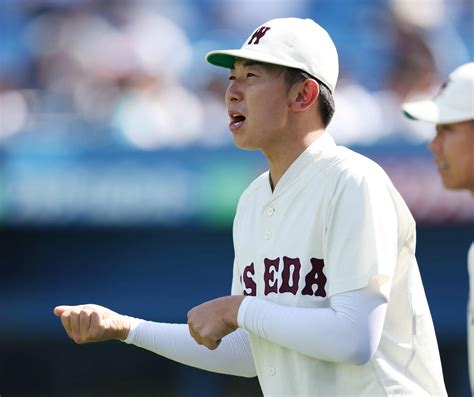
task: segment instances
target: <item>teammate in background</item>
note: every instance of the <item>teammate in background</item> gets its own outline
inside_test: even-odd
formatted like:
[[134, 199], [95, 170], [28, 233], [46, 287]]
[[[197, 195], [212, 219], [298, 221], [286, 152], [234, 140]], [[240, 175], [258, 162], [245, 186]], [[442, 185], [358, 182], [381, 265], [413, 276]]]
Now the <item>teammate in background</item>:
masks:
[[230, 69], [228, 86], [225, 97], [234, 141], [239, 148], [260, 151], [268, 158], [269, 170], [256, 179], [241, 196], [234, 221], [233, 234], [235, 254], [231, 295], [206, 302], [188, 312], [188, 324], [167, 324], [134, 319], [95, 305], [59, 306], [54, 309], [70, 338], [79, 343], [116, 339], [123, 340], [185, 364], [216, 372], [258, 378], [265, 396], [446, 396], [436, 337], [415, 256], [415, 222], [403, 200], [381, 168], [370, 160], [336, 144], [325, 130], [334, 112], [333, 93], [338, 75], [338, 56], [335, 46], [326, 31], [310, 19], [284, 18], [269, 21], [255, 30], [239, 50], [213, 51], [205, 57], [212, 64]]
[[[451, 73], [448, 80], [442, 87], [439, 93], [433, 100], [405, 103], [402, 107], [406, 115], [410, 118], [436, 124], [436, 135], [428, 146], [432, 152], [444, 186], [449, 189], [468, 189], [474, 197], [474, 61], [460, 66]], [[474, 288], [474, 243], [472, 243], [468, 252], [468, 265], [470, 292], [467, 314], [468, 334], [468, 358], [471, 389], [474, 394], [474, 298], [471, 294]]]

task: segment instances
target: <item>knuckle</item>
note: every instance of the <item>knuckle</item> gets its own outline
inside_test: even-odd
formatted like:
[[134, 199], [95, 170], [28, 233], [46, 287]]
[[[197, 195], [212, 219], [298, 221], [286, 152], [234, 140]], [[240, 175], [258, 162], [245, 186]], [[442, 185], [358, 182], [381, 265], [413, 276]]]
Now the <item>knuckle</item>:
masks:
[[91, 316], [90, 312], [86, 311], [81, 311], [80, 315], [80, 319], [83, 321], [86, 321], [90, 319], [90, 314]]
[[98, 313], [94, 312], [92, 312], [90, 316], [91, 323], [93, 326], [97, 326], [97, 325], [101, 324], [101, 318]]
[[94, 339], [99, 339], [102, 335], [102, 329], [101, 329], [98, 327], [94, 327], [90, 330], [89, 335], [90, 333], [90, 338], [96, 340]]
[[66, 311], [61, 314], [61, 319], [69, 319], [71, 314], [71, 312], [70, 311]]

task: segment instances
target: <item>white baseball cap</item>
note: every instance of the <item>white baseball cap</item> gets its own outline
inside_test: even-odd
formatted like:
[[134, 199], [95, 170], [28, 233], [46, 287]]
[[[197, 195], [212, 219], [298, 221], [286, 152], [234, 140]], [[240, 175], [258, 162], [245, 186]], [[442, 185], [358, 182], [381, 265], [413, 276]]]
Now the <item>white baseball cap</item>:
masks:
[[328, 33], [319, 25], [311, 19], [289, 18], [279, 18], [268, 21], [256, 29], [244, 43], [241, 49], [223, 50], [212, 51], [206, 54], [206, 60], [211, 64], [227, 68], [232, 68], [236, 58], [240, 58], [300, 69], [323, 82], [333, 92], [336, 85], [339, 71], [337, 50]]
[[438, 95], [431, 100], [403, 103], [402, 109], [406, 116], [410, 118], [437, 124], [446, 124], [474, 120], [474, 61], [463, 65], [457, 68], [450, 74], [447, 82], [443, 84]]

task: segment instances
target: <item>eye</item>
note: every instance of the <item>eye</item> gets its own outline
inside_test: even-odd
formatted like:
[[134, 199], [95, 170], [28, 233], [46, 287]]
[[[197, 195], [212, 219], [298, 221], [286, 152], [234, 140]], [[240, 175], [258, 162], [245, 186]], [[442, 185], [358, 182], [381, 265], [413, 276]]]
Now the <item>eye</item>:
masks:
[[438, 135], [445, 134], [447, 134], [453, 131], [453, 127], [452, 124], [441, 124], [437, 126], [437, 131]]
[[229, 81], [234, 80], [235, 80], [235, 76], [231, 75], [229, 75], [228, 80], [231, 80]]
[[251, 77], [255, 77], [256, 75], [254, 73], [248, 72], [246, 75], [247, 78]]

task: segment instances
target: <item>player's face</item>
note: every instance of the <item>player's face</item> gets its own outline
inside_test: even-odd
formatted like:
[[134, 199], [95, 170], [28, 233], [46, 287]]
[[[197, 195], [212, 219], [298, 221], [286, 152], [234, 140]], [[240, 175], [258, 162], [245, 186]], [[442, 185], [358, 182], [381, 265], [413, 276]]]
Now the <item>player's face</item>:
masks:
[[470, 189], [474, 194], [474, 121], [470, 121], [447, 124], [438, 124], [436, 128], [437, 132], [435, 137], [429, 145], [429, 147], [432, 152], [444, 185], [450, 189]]
[[238, 59], [231, 70], [225, 98], [230, 120], [229, 127], [233, 135], [235, 144], [240, 148], [250, 150], [259, 149], [268, 154], [284, 142], [284, 135], [288, 133], [288, 90], [284, 80], [284, 69], [278, 66], [268, 65], [242, 59]]

